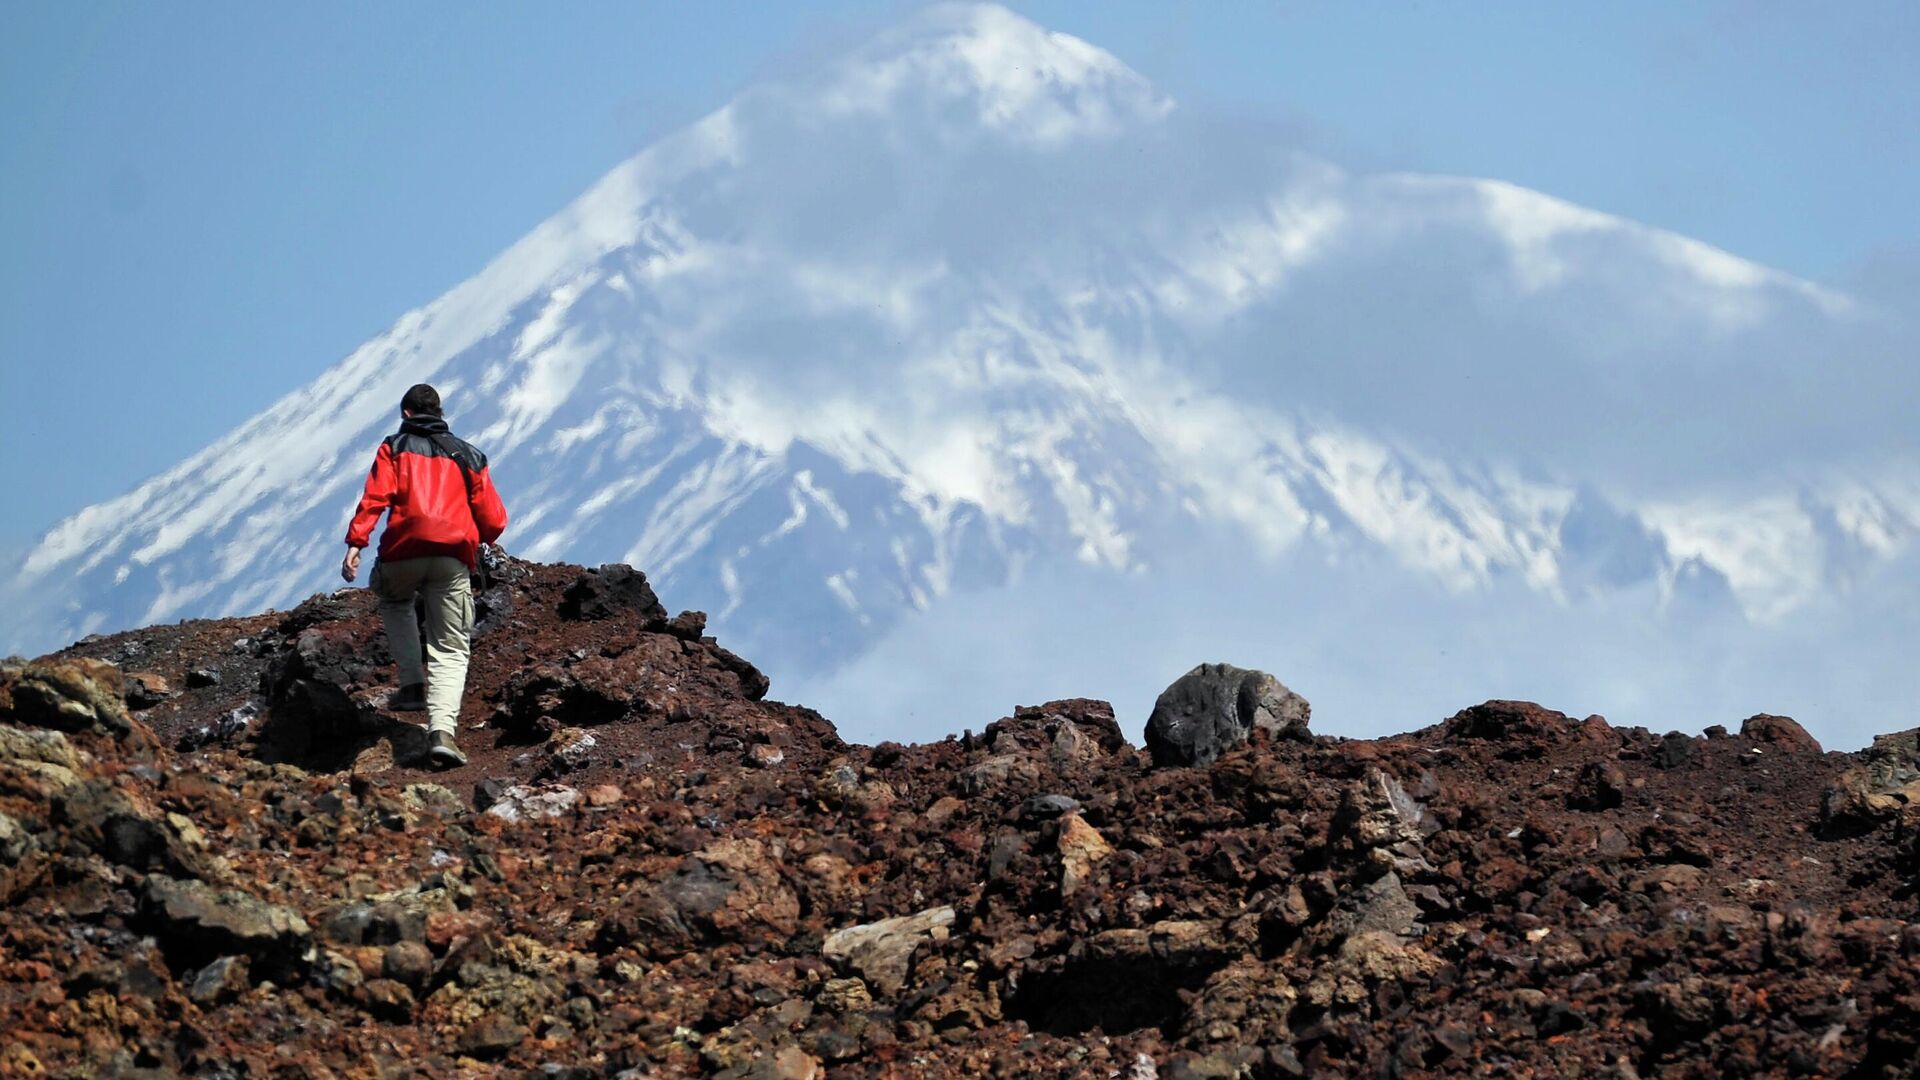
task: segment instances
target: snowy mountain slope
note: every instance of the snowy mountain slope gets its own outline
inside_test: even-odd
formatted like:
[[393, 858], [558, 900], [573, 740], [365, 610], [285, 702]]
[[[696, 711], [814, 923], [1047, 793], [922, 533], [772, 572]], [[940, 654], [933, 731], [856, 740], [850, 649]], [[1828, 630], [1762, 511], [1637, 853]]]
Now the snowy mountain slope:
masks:
[[709, 609], [721, 633], [778, 673], [831, 671], [945, 597], [1020, 582], [1024, 569], [1069, 559], [1125, 584], [1189, 559], [1197, 531], [1235, 535], [1250, 566], [1297, 552], [1378, 557], [1462, 593], [1513, 580], [1556, 604], [1621, 593], [1778, 620], [1904, 552], [1920, 523], [1920, 486], [1907, 445], [1885, 445], [1878, 363], [1891, 354], [1885, 319], [1839, 295], [1689, 240], [1488, 179], [1352, 174], [1304, 155], [1217, 137], [1110, 55], [992, 6], [934, 7], [811, 76], [760, 87], [630, 160], [483, 270], [204, 451], [129, 493], [55, 525], [11, 584], [10, 648], [41, 649], [89, 632], [181, 617], [287, 606], [330, 584], [344, 526], [368, 460], [411, 382], [437, 383], [455, 430], [487, 450], [515, 520], [505, 543], [528, 557], [634, 562], [654, 575], [668, 604]]

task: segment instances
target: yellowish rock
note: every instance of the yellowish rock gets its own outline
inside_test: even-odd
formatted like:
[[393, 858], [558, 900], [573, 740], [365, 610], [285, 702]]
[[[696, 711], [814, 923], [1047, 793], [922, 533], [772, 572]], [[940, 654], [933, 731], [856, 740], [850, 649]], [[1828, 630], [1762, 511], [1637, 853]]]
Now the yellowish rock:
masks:
[[1112, 855], [1112, 846], [1078, 814], [1070, 814], [1062, 819], [1057, 843], [1063, 863], [1062, 896], [1074, 895], [1088, 881], [1095, 866]]

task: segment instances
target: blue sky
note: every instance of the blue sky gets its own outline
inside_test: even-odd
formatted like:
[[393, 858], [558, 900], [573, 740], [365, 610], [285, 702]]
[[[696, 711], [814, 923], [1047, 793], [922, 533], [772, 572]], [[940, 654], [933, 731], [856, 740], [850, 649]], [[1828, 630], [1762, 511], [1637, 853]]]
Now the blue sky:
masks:
[[[0, 398], [10, 406], [0, 445], [12, 506], [0, 523], [0, 550], [22, 545], [62, 515], [120, 492], [199, 448], [479, 267], [624, 157], [762, 77], [805, 65], [899, 15], [897, 3], [826, 4], [457, 5], [19, 4], [0, 14]], [[1658, 4], [1553, 5], [1108, 3], [1015, 3], [1021, 13], [1115, 52], [1183, 104], [1263, 120], [1275, 137], [1361, 167], [1490, 175], [1690, 235], [1814, 280], [1875, 292], [1911, 279], [1920, 242], [1920, 149], [1910, 118], [1920, 114], [1920, 5]]]

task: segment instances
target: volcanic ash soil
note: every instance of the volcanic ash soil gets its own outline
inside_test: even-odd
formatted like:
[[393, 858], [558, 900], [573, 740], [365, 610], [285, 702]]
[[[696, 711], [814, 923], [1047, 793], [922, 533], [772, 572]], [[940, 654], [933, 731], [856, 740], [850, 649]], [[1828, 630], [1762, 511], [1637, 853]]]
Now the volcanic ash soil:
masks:
[[816, 712], [768, 700], [765, 676], [707, 636], [698, 612], [669, 617], [639, 571], [505, 563], [484, 596], [460, 738], [472, 761], [448, 773], [424, 767], [422, 715], [386, 709], [394, 674], [371, 598], [360, 589], [315, 598], [290, 613], [140, 629], [0, 671], [0, 1076], [874, 1076], [1269, 1077], [1273, 1076], [1920, 1076], [1920, 741], [1902, 732], [1856, 754], [1825, 753], [1794, 721], [1766, 715], [1689, 736], [1577, 719], [1525, 702], [1489, 701], [1417, 732], [1362, 742], [1313, 735], [1294, 705], [1202, 766], [1155, 765], [1099, 700], [1051, 701], [932, 745], [847, 746]]

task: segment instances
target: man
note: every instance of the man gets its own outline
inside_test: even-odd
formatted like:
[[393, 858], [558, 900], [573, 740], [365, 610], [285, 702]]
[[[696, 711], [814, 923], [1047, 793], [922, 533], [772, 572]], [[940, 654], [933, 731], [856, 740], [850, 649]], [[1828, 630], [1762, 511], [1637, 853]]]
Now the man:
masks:
[[[400, 687], [391, 702], [392, 708], [428, 712], [429, 755], [436, 763], [455, 767], [467, 761], [455, 740], [468, 663], [474, 606], [469, 578], [481, 544], [496, 541], [509, 517], [489, 477], [486, 455], [449, 433], [436, 389], [421, 383], [408, 390], [401, 401], [401, 428], [380, 445], [347, 535], [341, 574], [350, 583], [357, 577], [361, 552], [383, 512], [389, 514], [369, 584], [378, 596], [389, 645], [398, 667]], [[423, 669], [415, 600], [423, 597], [427, 624], [426, 665]]]

